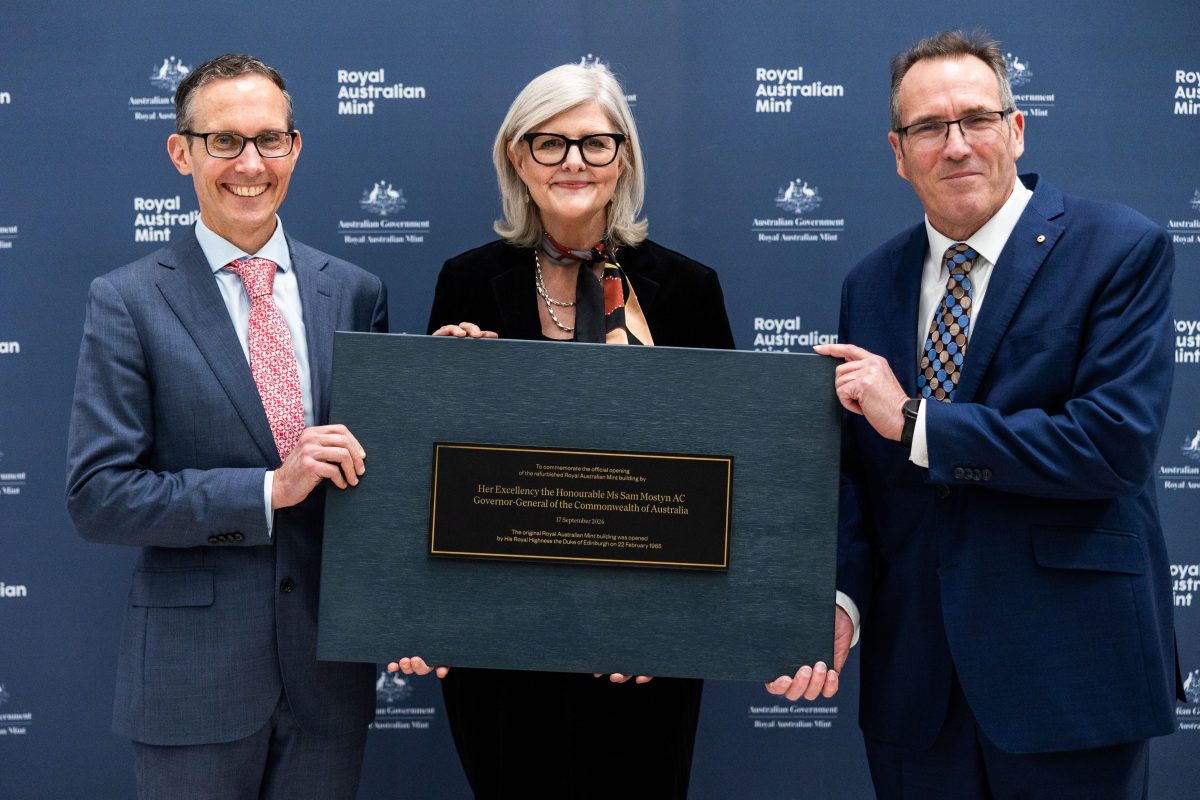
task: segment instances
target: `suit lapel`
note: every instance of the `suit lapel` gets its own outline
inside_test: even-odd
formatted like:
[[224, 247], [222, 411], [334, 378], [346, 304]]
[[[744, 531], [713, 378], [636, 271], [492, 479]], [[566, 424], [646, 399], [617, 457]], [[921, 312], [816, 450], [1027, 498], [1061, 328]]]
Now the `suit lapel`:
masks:
[[534, 276], [533, 251], [529, 248], [508, 247], [504, 249], [506, 264], [508, 268], [491, 279], [492, 289], [501, 321], [510, 338], [536, 340], [541, 338], [541, 330]]
[[955, 400], [963, 402], [972, 401], [985, 376], [999, 345], [1036, 274], [1063, 232], [1064, 226], [1055, 220], [1064, 213], [1061, 193], [1042, 182], [1026, 207], [1000, 255], [988, 284], [985, 304], [971, 336], [961, 378], [955, 393]]
[[649, 318], [660, 286], [659, 282], [643, 274], [635, 272], [625, 272], [639, 304], [644, 314]]
[[928, 245], [928, 237], [923, 224], [913, 229], [908, 239], [899, 245], [895, 253], [889, 260], [892, 266], [889, 285], [881, 288], [887, 293], [880, 304], [889, 322], [885, 329], [890, 332], [888, 346], [884, 354], [909, 397], [917, 394], [916, 380], [918, 367], [917, 348], [918, 315], [920, 304], [921, 274]]
[[268, 463], [279, 464], [279, 457], [260, 397], [248, 364], [210, 267], [194, 235], [190, 233], [164, 253], [160, 263], [166, 268], [156, 282], [162, 296], [189, 334], [229, 398], [235, 410]]
[[324, 255], [288, 237], [288, 243], [300, 296], [306, 336], [315, 424], [322, 425], [328, 421], [334, 331], [337, 324], [337, 296], [340, 289], [339, 284], [323, 272], [328, 260]]

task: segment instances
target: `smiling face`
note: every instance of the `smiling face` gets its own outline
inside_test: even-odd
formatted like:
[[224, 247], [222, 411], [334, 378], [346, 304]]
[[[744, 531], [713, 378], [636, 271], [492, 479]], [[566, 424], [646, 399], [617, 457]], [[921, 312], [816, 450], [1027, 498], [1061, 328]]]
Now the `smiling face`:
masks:
[[[569, 247], [589, 248], [602, 237], [607, 225], [606, 209], [613, 197], [622, 168], [623, 157], [619, 155], [611, 164], [603, 167], [591, 166], [584, 162], [577, 147], [572, 145], [564, 162], [556, 166], [545, 166], [537, 163], [531, 156], [527, 144], [522, 141], [508, 151], [508, 156], [539, 211], [543, 227], [556, 239]], [[581, 138], [591, 134], [620, 132], [598, 104], [591, 102], [573, 107], [534, 127], [537, 132], [559, 134], [571, 139]]]
[[[895, 153], [898, 174], [911, 183], [934, 229], [955, 240], [964, 241], [987, 222], [1006, 201], [1014, 186], [1017, 160], [1023, 152], [1023, 115], [1015, 111], [1004, 125], [1002, 136], [964, 139], [957, 125], [952, 126], [944, 146], [927, 152], [916, 152], [894, 132], [887, 135]], [[955, 120], [979, 111], [996, 111], [1002, 108], [997, 77], [985, 63], [972, 55], [952, 58], [925, 59], [915, 63], [902, 80], [898, 91], [901, 127], [924, 121]]]
[[[253, 255], [274, 233], [276, 212], [285, 198], [289, 181], [301, 148], [300, 136], [296, 134], [291, 154], [278, 158], [262, 158], [250, 141], [235, 160], [210, 157], [201, 138], [172, 134], [168, 140], [168, 151], [174, 164], [181, 174], [192, 176], [202, 218], [209, 230]], [[193, 100], [195, 132], [230, 132], [249, 137], [268, 131], [287, 131], [287, 108], [282, 92], [270, 80], [260, 75], [248, 74], [234, 78], [214, 80], [196, 89]]]

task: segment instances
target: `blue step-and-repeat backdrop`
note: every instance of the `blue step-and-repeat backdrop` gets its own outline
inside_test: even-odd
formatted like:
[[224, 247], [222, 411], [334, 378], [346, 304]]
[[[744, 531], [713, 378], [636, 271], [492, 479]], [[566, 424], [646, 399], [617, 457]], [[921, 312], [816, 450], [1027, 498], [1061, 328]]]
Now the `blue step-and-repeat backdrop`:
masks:
[[[557, 64], [599, 59], [621, 76], [640, 127], [648, 169], [647, 213], [652, 238], [718, 269], [739, 348], [802, 351], [835, 335], [841, 278], [856, 260], [921, 214], [886, 142], [889, 58], [919, 37], [946, 28], [984, 26], [1002, 41], [1028, 131], [1022, 171], [1040, 171], [1064, 190], [1130, 204], [1170, 231], [1177, 251], [1175, 385], [1171, 410], [1156, 470], [1171, 557], [1182, 667], [1200, 701], [1200, 70], [1200, 5], [1193, 0], [1093, 0], [931, 3], [718, 1], [465, 3], [423, 0], [396, 3], [34, 2], [7, 0], [0, 16], [0, 798], [132, 797], [130, 746], [109, 731], [117, 642], [135, 552], [85, 543], [74, 534], [63, 507], [66, 427], [89, 280], [179, 236], [198, 214], [190, 182], [170, 167], [164, 142], [173, 125], [172, 90], [191, 67], [221, 52], [251, 52], [280, 69], [290, 84], [305, 145], [281, 216], [292, 235], [381, 275], [390, 288], [392, 330], [423, 333], [438, 268], [447, 257], [489, 240], [499, 205], [490, 159], [491, 141], [509, 103], [529, 78]], [[856, 718], [858, 674], [852, 655], [843, 691], [830, 702], [778, 703], [757, 684], [708, 683], [692, 784], [694, 798], [858, 798], [871, 796]], [[369, 742], [361, 797], [467, 798], [434, 679], [397, 680], [380, 672], [377, 721]], [[1193, 798], [1200, 788], [1200, 705], [1179, 705], [1180, 732], [1153, 745], [1153, 797]], [[751, 398], [766, 414], [788, 397]], [[1095, 685], [1095, 704], [1124, 687]]]

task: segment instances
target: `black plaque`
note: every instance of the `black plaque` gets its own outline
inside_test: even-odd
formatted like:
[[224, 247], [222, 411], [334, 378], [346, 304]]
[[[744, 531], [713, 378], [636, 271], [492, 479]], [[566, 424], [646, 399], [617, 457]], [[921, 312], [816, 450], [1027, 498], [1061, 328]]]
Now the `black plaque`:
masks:
[[733, 459], [727, 456], [669, 454], [438, 442], [434, 444], [430, 531], [430, 555], [448, 557], [476, 557], [569, 563], [708, 569], [725, 569], [728, 564], [731, 487]]
[[[330, 420], [348, 425], [367, 451], [366, 474], [354, 489], [327, 491], [317, 656], [323, 660], [383, 661], [410, 654], [453, 666], [767, 680], [832, 656], [840, 414], [833, 387], [835, 361], [815, 355], [341, 333], [336, 335]], [[501, 558], [447, 558], [430, 556], [430, 521], [434, 446], [436, 442], [491, 443], [520, 447], [664, 454], [717, 454], [734, 459], [726, 569], [615, 567], [597, 563]], [[724, 525], [724, 505], [710, 522]]]

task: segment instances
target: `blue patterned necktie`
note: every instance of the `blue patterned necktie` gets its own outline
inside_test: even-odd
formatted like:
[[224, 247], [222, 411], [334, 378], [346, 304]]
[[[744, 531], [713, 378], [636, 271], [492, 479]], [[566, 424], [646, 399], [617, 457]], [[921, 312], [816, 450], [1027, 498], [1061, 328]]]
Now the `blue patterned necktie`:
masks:
[[958, 383], [967, 347], [971, 308], [973, 303], [973, 286], [968, 274], [978, 256], [977, 252], [966, 243], [956, 243], [946, 250], [944, 261], [949, 273], [945, 294], [930, 325], [929, 334], [924, 345], [917, 382], [922, 396], [944, 402], [951, 402]]

